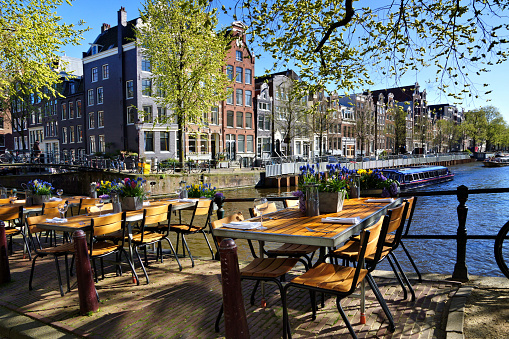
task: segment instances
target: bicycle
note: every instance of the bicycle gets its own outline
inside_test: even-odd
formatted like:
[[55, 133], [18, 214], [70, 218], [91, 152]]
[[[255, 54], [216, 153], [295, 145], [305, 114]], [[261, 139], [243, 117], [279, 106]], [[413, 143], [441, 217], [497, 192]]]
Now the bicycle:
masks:
[[494, 251], [495, 257], [497, 264], [504, 275], [509, 279], [509, 268], [507, 263], [509, 262], [509, 220], [500, 230], [497, 235], [495, 242]]

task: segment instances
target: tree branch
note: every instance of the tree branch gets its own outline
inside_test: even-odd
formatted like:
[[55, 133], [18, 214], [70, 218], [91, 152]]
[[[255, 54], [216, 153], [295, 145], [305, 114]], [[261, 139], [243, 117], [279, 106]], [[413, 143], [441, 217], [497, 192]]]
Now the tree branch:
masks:
[[345, 15], [343, 19], [337, 22], [331, 23], [325, 34], [322, 39], [319, 43], [314, 52], [316, 53], [319, 52], [328, 39], [332, 33], [336, 28], [344, 26], [349, 23], [352, 19], [354, 14], [353, 4], [353, 0], [345, 0]]

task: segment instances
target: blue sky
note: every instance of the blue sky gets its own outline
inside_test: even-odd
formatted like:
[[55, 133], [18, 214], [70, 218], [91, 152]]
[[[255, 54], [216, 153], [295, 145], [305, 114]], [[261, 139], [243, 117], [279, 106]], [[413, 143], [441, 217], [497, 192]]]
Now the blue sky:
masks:
[[[81, 18], [92, 29], [85, 33], [81, 46], [66, 46], [64, 50], [66, 55], [80, 58], [99, 33], [102, 23], [107, 23], [114, 27], [117, 23], [117, 12], [122, 6], [126, 8], [128, 21], [139, 16], [138, 10], [141, 6], [140, 0], [74, 0], [72, 7], [64, 3], [57, 12], [66, 23], [77, 23]], [[509, 106], [504, 98], [507, 94], [507, 77], [509, 73], [509, 62], [492, 68], [491, 72], [471, 79], [476, 84], [478, 89], [484, 91], [491, 89], [492, 93], [474, 101], [465, 101], [462, 106], [466, 110], [482, 106], [492, 105], [498, 108], [508, 123], [509, 121]], [[433, 70], [424, 69], [417, 74], [406, 75], [396, 83], [393, 79], [388, 79], [383, 83], [378, 83], [370, 89], [388, 88], [400, 85], [409, 85], [418, 81], [422, 88], [426, 88], [429, 104], [452, 103], [451, 99], [440, 93], [429, 80], [434, 78]], [[255, 75], [262, 75], [267, 67], [271, 67], [273, 62], [270, 56], [264, 57], [256, 61]], [[225, 27], [234, 19], [221, 14], [219, 23]], [[482, 87], [483, 82], [491, 85], [488, 89]], [[227, 4], [228, 0], [222, 2]]]

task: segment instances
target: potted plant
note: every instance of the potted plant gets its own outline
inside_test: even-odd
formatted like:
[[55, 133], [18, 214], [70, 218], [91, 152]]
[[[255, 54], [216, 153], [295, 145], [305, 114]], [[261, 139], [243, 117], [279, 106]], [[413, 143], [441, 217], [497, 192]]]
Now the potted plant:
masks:
[[[191, 198], [214, 198], [216, 193], [216, 187], [212, 187], [210, 184], [199, 182], [201, 183], [190, 185], [191, 186], [186, 186], [186, 188], [188, 192], [188, 197]], [[214, 210], [217, 210], [217, 206], [214, 202]]]
[[142, 209], [143, 205], [143, 201], [145, 196], [144, 185], [147, 181], [139, 177], [135, 179], [126, 178], [120, 181], [113, 184], [114, 188], [113, 189], [117, 192], [120, 197], [120, 199], [122, 210], [137, 210]]
[[396, 196], [399, 192], [399, 182], [395, 180], [386, 178], [379, 169], [369, 170], [361, 169], [356, 172], [360, 177], [360, 181], [361, 195], [366, 196], [380, 196], [385, 197]]
[[45, 202], [47, 202], [50, 200], [52, 192], [54, 189], [51, 183], [36, 179], [30, 181], [26, 184], [27, 190], [31, 193], [32, 197], [32, 203], [35, 205], [41, 205]]
[[101, 180], [100, 182], [96, 183], [96, 190], [98, 195], [109, 195], [113, 187], [112, 186], [112, 182], [110, 181], [105, 181]]
[[[318, 205], [319, 213], [334, 213], [342, 211], [344, 199], [348, 198], [347, 190], [349, 188], [351, 171], [344, 167], [342, 167], [338, 164], [329, 164], [327, 167], [327, 172], [316, 172], [313, 165], [301, 166], [300, 184], [306, 191], [306, 198], [307, 204], [306, 209], [309, 208], [310, 202]], [[311, 192], [317, 191], [318, 199], [315, 198]]]

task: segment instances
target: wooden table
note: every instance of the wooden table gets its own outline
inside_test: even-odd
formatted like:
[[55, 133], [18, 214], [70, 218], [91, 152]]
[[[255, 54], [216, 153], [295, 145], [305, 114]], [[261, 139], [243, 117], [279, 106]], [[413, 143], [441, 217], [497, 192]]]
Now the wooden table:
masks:
[[[401, 199], [395, 199], [393, 203], [384, 202], [371, 203], [366, 202], [367, 198], [345, 200], [342, 211], [313, 217], [308, 217], [298, 209], [290, 208], [267, 214], [262, 216], [262, 226], [267, 229], [245, 230], [221, 227], [213, 230], [213, 235], [225, 238], [238, 238], [260, 241], [260, 257], [263, 257], [263, 248], [265, 241], [320, 246], [320, 258], [323, 259], [328, 248], [340, 246], [352, 236], [360, 233], [362, 229], [370, 226], [380, 219], [390, 209], [401, 203]], [[327, 217], [340, 217], [344, 218], [359, 217], [361, 222], [354, 225], [346, 224], [324, 223], [320, 220]], [[365, 287], [363, 282], [361, 286], [361, 322], [366, 320], [363, 316], [365, 311]], [[260, 221], [259, 217], [249, 219], [249, 221]], [[264, 290], [263, 281], [261, 285], [263, 296]]]

